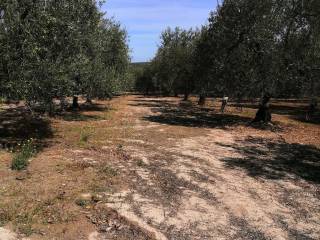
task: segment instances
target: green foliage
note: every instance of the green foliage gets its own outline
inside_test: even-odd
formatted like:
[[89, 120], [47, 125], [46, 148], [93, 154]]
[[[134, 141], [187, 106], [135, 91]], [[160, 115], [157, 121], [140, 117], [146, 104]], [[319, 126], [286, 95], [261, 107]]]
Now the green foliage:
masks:
[[[312, 51], [319, 43], [319, 33], [315, 26], [320, 26], [318, 20], [316, 24], [316, 16], [319, 16], [319, 11], [310, 9], [310, 6], [316, 4], [316, 1], [287, 1], [261, 0], [257, 1], [247, 0], [236, 1], [232, 0], [226, 0], [210, 18], [201, 43], [198, 47], [199, 54], [198, 58], [207, 63], [206, 68], [204, 63], [199, 67], [205, 75], [210, 87], [216, 92], [219, 87], [224, 94], [239, 98], [248, 97], [259, 97], [261, 93], [268, 92], [275, 96], [291, 96], [298, 97], [305, 94], [314, 94], [307, 89], [316, 72], [310, 66], [319, 66], [319, 59], [314, 58], [320, 51]], [[314, 60], [311, 64], [309, 57]]]
[[[155, 57], [150, 64], [145, 67], [143, 72], [137, 77], [136, 86], [137, 90], [141, 91], [147, 94], [152, 93], [158, 93], [162, 95], [175, 95], [184, 94], [184, 99], [187, 100], [189, 95], [194, 92], [201, 93], [208, 83], [208, 75], [205, 75], [203, 70], [207, 67], [209, 68], [207, 61], [203, 61], [203, 57], [201, 53], [207, 53], [207, 46], [202, 46], [200, 41], [204, 39], [206, 31], [192, 30], [184, 30], [180, 28], [176, 28], [173, 30], [169, 28], [162, 33], [160, 46]], [[200, 47], [201, 46], [201, 51], [199, 51]]]
[[139, 83], [140, 80], [143, 75], [145, 69], [148, 65], [150, 63], [146, 62], [141, 62], [139, 63], [132, 63], [129, 65], [128, 72], [127, 76], [126, 86], [124, 89], [127, 91], [132, 91], [136, 90], [139, 91], [143, 91], [143, 86], [140, 86]]
[[97, 2], [91, 0], [51, 1], [29, 0], [23, 1], [13, 0], [11, 1], [1, 1], [0, 6], [1, 13], [0, 32], [0, 95], [4, 94], [9, 98], [16, 98], [25, 100], [31, 107], [41, 104], [51, 111], [53, 98], [62, 98], [79, 94], [86, 95], [90, 98], [97, 97], [109, 97], [122, 87], [122, 80], [127, 70], [129, 59], [126, 33], [117, 22], [106, 18], [99, 10]]
[[36, 151], [32, 138], [29, 140], [28, 140], [21, 145], [19, 150], [16, 152], [13, 158], [11, 166], [12, 170], [17, 170], [19, 171], [24, 169], [28, 166], [29, 162], [29, 159], [35, 155]]
[[174, 30], [168, 29], [163, 32], [160, 45], [156, 56], [137, 81], [137, 88], [146, 92], [158, 92], [165, 95], [185, 93], [186, 97], [191, 92], [196, 93], [203, 97], [209, 94], [217, 96], [227, 95], [236, 99], [258, 97], [267, 92], [274, 97], [289, 97], [314, 96], [320, 93], [320, 2], [315, 0], [286, 0], [282, 1], [268, 0], [225, 0], [215, 11], [211, 13], [207, 24], [198, 32], [188, 31], [178, 28]]
[[145, 70], [145, 72], [139, 76], [137, 83], [137, 88], [143, 90], [148, 94], [150, 92], [157, 92], [164, 95], [169, 95], [173, 94], [176, 95], [180, 93], [188, 94], [193, 90], [194, 80], [192, 59], [195, 47], [195, 41], [198, 36], [198, 31], [194, 31], [191, 29], [187, 31], [179, 28], [171, 29], [169, 28], [163, 32], [161, 36], [161, 43], [156, 56], [151, 63]]
[[90, 200], [82, 199], [78, 199], [75, 201], [76, 205], [77, 205], [81, 207], [85, 207], [91, 204], [91, 201]]

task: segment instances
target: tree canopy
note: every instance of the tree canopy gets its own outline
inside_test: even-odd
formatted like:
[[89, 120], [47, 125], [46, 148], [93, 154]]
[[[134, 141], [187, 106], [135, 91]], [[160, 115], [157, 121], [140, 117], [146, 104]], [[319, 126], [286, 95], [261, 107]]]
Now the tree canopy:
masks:
[[225, 0], [216, 10], [210, 14], [208, 21], [199, 31], [185, 30], [178, 28], [165, 30], [161, 36], [161, 42], [157, 54], [146, 71], [144, 78], [145, 84], [148, 88], [165, 95], [195, 93], [203, 97], [209, 94], [217, 96], [227, 95], [239, 99], [250, 97], [258, 97], [267, 93], [275, 97], [291, 97], [314, 96], [320, 93], [319, 79], [320, 75], [320, 34], [320, 2], [315, 0], [285, 0], [281, 1], [271, 0]]
[[90, 97], [105, 97], [110, 96], [121, 87], [129, 62], [129, 50], [127, 44], [127, 34], [120, 24], [111, 19], [106, 18], [104, 13], [99, 10], [99, 2], [90, 0], [53, 1], [33, 0], [20, 1], [15, 0], [3, 0], [0, 4], [1, 13], [0, 32], [0, 52], [1, 56], [0, 69], [0, 94], [7, 97], [25, 100], [31, 106], [35, 103], [51, 108], [53, 99], [82, 94]]

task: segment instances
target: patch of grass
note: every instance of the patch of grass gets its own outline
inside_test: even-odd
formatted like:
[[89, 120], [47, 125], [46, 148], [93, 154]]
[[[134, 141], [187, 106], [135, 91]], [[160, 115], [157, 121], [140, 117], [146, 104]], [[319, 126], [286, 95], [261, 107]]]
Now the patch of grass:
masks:
[[144, 161], [140, 159], [137, 161], [137, 166], [142, 167], [146, 166], [145, 165]]
[[118, 171], [110, 166], [108, 165], [104, 166], [100, 171], [100, 173], [104, 174], [103, 175], [112, 178], [110, 177], [114, 177], [118, 175]]
[[0, 227], [2, 227], [8, 223], [8, 222], [12, 221], [14, 214], [12, 210], [12, 208], [9, 208], [11, 207], [6, 205], [0, 204]]
[[94, 183], [90, 185], [90, 190], [95, 193], [100, 193], [109, 192], [113, 192], [110, 189], [103, 185], [99, 182], [100, 183]]
[[88, 142], [90, 135], [91, 134], [85, 131], [81, 131], [80, 136], [80, 142], [81, 142], [85, 143]]
[[[27, 209], [25, 214], [31, 216], [31, 221], [25, 221], [25, 223], [30, 223], [31, 226], [36, 226], [39, 224], [57, 224], [66, 223], [74, 220], [75, 219], [75, 215], [70, 211], [68, 207], [65, 206], [66, 202], [63, 201], [60, 194], [58, 194], [54, 196], [54, 197], [46, 199], [34, 205], [29, 209]], [[24, 210], [19, 210], [22, 211]]]
[[77, 205], [81, 207], [85, 207], [91, 204], [91, 201], [90, 200], [82, 199], [78, 199], [75, 201], [76, 205]]
[[116, 111], [116, 109], [115, 109], [111, 107], [112, 108], [108, 108], [103, 114], [103, 119], [106, 120], [112, 120], [114, 118], [114, 114]]
[[75, 215], [63, 206], [63, 204], [60, 204], [56, 203], [58, 204], [48, 206], [43, 209], [41, 213], [40, 211], [40, 217], [42, 218], [42, 222], [45, 224], [56, 224], [67, 223], [72, 221], [75, 219]]
[[31, 224], [21, 224], [20, 226], [19, 224], [17, 228], [19, 232], [20, 233], [28, 237], [32, 235], [35, 232], [34, 229], [33, 229]]
[[68, 121], [83, 122], [104, 120], [103, 117], [102, 117], [95, 115], [88, 115], [77, 113], [70, 113], [72, 114], [67, 114], [63, 116], [63, 120]]
[[14, 220], [15, 225], [16, 227], [16, 231], [17, 231], [22, 234], [23, 234], [28, 237], [34, 233], [34, 231], [32, 227], [33, 220], [33, 216], [32, 211], [27, 211], [29, 212], [19, 213]]
[[94, 133], [94, 129], [90, 127], [83, 127], [82, 129], [81, 127], [79, 141], [80, 145], [84, 145], [89, 142], [90, 136], [91, 138]]
[[33, 142], [33, 139], [30, 139], [26, 141], [20, 146], [20, 148], [15, 154], [12, 161], [11, 168], [12, 170], [16, 170], [18, 171], [26, 169], [29, 163], [29, 159], [35, 155], [36, 153], [36, 149]]

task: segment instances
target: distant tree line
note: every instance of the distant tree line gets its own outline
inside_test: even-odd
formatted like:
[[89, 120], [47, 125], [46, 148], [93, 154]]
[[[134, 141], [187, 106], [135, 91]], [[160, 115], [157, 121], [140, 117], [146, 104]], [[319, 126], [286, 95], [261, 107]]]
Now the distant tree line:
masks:
[[126, 85], [125, 81], [129, 62], [129, 50], [127, 44], [127, 33], [116, 21], [107, 18], [99, 9], [100, 2], [89, 0], [63, 0], [59, 1], [47, 0], [1, 0], [0, 6], [0, 96], [10, 99], [24, 100], [29, 107], [42, 106], [51, 114], [54, 110], [53, 99], [60, 99], [63, 104], [66, 97], [85, 95], [90, 102], [92, 98], [101, 98], [110, 97], [115, 92], [122, 89]]
[[245, 98], [265, 96], [264, 100], [274, 97], [298, 97], [307, 96], [311, 98], [320, 94], [320, 2], [319, 0], [225, 0], [210, 16], [206, 25], [200, 30], [167, 29], [162, 33], [160, 46], [155, 57], [138, 78], [136, 84], [137, 89], [146, 93], [158, 93], [164, 95], [173, 95], [184, 94], [185, 101], [191, 93], [199, 94], [199, 103], [203, 104], [207, 95], [221, 96], [225, 95], [240, 101]]

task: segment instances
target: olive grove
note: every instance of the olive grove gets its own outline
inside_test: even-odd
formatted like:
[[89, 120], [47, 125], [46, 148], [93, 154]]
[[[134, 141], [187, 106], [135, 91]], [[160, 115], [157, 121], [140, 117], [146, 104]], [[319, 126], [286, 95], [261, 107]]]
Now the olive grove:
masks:
[[84, 95], [90, 100], [95, 97], [109, 97], [123, 86], [123, 81], [129, 62], [129, 58], [126, 31], [115, 21], [106, 17], [100, 10], [99, 6], [100, 2], [89, 0], [56, 1], [46, 0], [27, 0], [23, 1], [13, 0], [0, 0], [0, 7], [1, 16], [0, 29], [0, 96], [10, 99], [24, 100], [31, 108], [38, 104], [51, 114], [54, 110], [53, 99], [59, 99], [63, 102], [66, 97]]
[[161, 36], [161, 43], [156, 56], [137, 82], [140, 89], [146, 88], [162, 95], [173, 95], [184, 94], [185, 101], [190, 93], [199, 94], [199, 104], [204, 104], [207, 95], [218, 97], [228, 96], [240, 102], [244, 98], [261, 98], [263, 102], [271, 97], [304, 97], [313, 98], [318, 96], [320, 91], [320, 2], [316, 0], [225, 0], [210, 16], [207, 23], [200, 30], [166, 29]]

